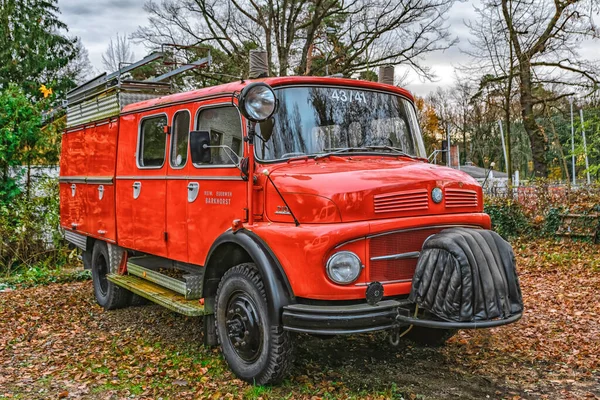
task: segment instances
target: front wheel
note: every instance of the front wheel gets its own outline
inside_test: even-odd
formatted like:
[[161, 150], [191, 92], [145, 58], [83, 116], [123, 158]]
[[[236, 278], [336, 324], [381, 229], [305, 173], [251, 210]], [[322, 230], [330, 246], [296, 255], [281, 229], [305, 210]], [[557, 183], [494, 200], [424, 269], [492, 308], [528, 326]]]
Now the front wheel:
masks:
[[267, 307], [267, 298], [263, 283], [254, 263], [244, 263], [236, 266], [227, 271], [218, 286], [215, 303], [215, 320], [217, 335], [225, 358], [233, 372], [240, 378], [248, 382], [261, 385], [277, 383], [283, 379], [292, 365], [293, 347], [289, 333], [283, 330], [281, 326], [271, 327]]

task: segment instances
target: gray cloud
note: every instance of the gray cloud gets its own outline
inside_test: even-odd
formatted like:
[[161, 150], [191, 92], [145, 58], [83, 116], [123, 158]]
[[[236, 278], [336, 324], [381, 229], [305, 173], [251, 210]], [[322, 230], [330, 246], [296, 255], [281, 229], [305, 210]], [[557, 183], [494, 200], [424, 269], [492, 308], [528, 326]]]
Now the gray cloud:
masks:
[[[101, 58], [108, 45], [109, 41], [114, 38], [117, 32], [122, 35], [129, 35], [135, 31], [137, 27], [146, 23], [147, 17], [143, 9], [143, 1], [135, 0], [98, 0], [92, 1], [70, 0], [58, 0], [58, 5], [61, 11], [60, 19], [68, 25], [69, 35], [80, 37], [84, 45], [88, 49], [90, 60], [95, 70], [103, 71]], [[136, 57], [141, 59], [147, 52], [142, 45], [131, 44]]]
[[[71, 0], [57, 0], [62, 13], [61, 18], [69, 28], [69, 34], [80, 37], [84, 45], [88, 49], [91, 63], [95, 69], [102, 71], [101, 56], [106, 49], [111, 38], [114, 38], [117, 32], [122, 35], [130, 35], [141, 25], [145, 25], [147, 21], [147, 16], [143, 9], [143, 0], [97, 0], [93, 1]], [[480, 0], [468, 0], [455, 3], [447, 16], [447, 20], [452, 36], [459, 38], [459, 44], [447, 50], [429, 54], [424, 58], [424, 63], [432, 68], [439, 78], [434, 82], [423, 82], [414, 74], [410, 75], [407, 87], [419, 95], [424, 95], [440, 86], [445, 87], [451, 85], [454, 80], [454, 68], [469, 61], [469, 57], [463, 53], [460, 49], [469, 49], [470, 33], [464, 22], [477, 17], [474, 7], [480, 5]], [[581, 51], [583, 56], [596, 57], [600, 53], [597, 42], [584, 42]], [[147, 52], [143, 45], [131, 43], [136, 58], [142, 58]]]
[[[89, 52], [91, 62], [94, 67], [101, 70], [101, 56], [106, 49], [111, 38], [115, 37], [116, 33], [129, 35], [135, 31], [137, 27], [146, 23], [147, 16], [143, 9], [143, 0], [98, 0], [92, 1], [70, 0], [59, 0], [58, 4], [62, 13], [61, 19], [69, 26], [69, 34], [80, 37], [83, 43]], [[448, 16], [448, 24], [453, 35], [459, 38], [461, 46], [468, 43], [468, 31], [463, 22], [465, 18], [471, 18], [474, 14], [472, 2], [477, 0], [473, 0], [465, 2], [459, 2], [454, 5]], [[443, 52], [432, 53], [425, 58], [425, 63], [432, 66], [457, 64], [467, 59], [456, 46]], [[146, 53], [146, 49], [140, 44], [132, 44], [136, 57], [141, 59]], [[447, 82], [443, 78], [440, 83], [414, 84], [421, 88], [437, 87], [441, 82]]]

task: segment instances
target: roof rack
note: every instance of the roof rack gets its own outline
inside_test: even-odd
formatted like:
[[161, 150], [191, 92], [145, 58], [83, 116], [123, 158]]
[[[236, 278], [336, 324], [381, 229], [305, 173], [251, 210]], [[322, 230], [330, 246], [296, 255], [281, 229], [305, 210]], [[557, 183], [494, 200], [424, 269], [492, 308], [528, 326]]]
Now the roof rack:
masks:
[[121, 111], [126, 105], [162, 96], [170, 93], [172, 89], [171, 83], [165, 81], [174, 76], [195, 68], [211, 66], [212, 60], [209, 49], [208, 55], [189, 64], [184, 64], [173, 70], [159, 76], [140, 81], [128, 79], [127, 73], [159, 59], [164, 59], [167, 53], [162, 51], [153, 53], [138, 61], [127, 65], [110, 74], [103, 73], [68, 92], [66, 101], [67, 113], [67, 128], [83, 125], [90, 122], [102, 120], [119, 115]]

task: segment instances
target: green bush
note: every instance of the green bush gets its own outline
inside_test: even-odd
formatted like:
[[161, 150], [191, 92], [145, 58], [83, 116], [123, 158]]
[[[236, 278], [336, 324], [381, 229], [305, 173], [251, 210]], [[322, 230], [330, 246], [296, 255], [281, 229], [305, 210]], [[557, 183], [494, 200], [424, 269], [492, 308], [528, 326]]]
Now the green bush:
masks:
[[565, 211], [563, 207], [557, 208], [552, 206], [547, 212], [545, 216], [544, 224], [541, 232], [543, 236], [549, 237], [553, 237], [558, 229], [560, 225], [561, 221], [560, 217]]
[[0, 204], [0, 276], [7, 276], [32, 270], [57, 269], [68, 264], [73, 264], [77, 262], [75, 255], [68, 247], [59, 230], [59, 198], [58, 183], [56, 179], [43, 179], [33, 184], [30, 199], [23, 193], [18, 194], [10, 203]]
[[554, 237], [561, 224], [561, 215], [570, 213], [581, 215], [596, 214], [600, 208], [600, 188], [597, 184], [573, 188], [568, 186], [552, 185], [540, 180], [534, 185], [520, 188], [514, 195], [486, 196], [484, 210], [490, 215], [492, 222], [492, 228], [502, 236], [507, 239], [524, 236], [535, 237]]
[[492, 229], [506, 239], [528, 235], [532, 232], [532, 225], [529, 220], [525, 215], [523, 208], [520, 204], [512, 200], [505, 198], [492, 198], [486, 200], [484, 208], [485, 212], [490, 215], [492, 222]]

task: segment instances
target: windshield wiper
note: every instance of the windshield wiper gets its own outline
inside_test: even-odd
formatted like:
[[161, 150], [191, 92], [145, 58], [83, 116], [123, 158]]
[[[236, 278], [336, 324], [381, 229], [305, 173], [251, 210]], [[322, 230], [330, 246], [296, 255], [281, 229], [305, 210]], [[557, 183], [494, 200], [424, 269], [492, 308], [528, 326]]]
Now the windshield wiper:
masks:
[[417, 159], [417, 157], [409, 154], [398, 148], [391, 146], [366, 146], [362, 147], [347, 147], [343, 148], [327, 149], [328, 150], [334, 150], [320, 155], [315, 156], [315, 160], [337, 154], [346, 152], [355, 151], [383, 150], [388, 150], [402, 156], [408, 157], [412, 159]]
[[408, 157], [412, 159], [416, 159], [418, 158], [412, 155], [411, 155], [396, 147], [390, 146], [384, 145], [386, 146], [365, 146], [370, 149], [381, 150], [385, 149], [388, 150], [392, 151], [399, 154], [400, 155]]
[[369, 148], [365, 147], [344, 147], [346, 148], [341, 148], [325, 149], [328, 150], [334, 150], [323, 154], [317, 155], [315, 156], [315, 160], [337, 154], [342, 153], [353, 151], [360, 151], [369, 150]]

